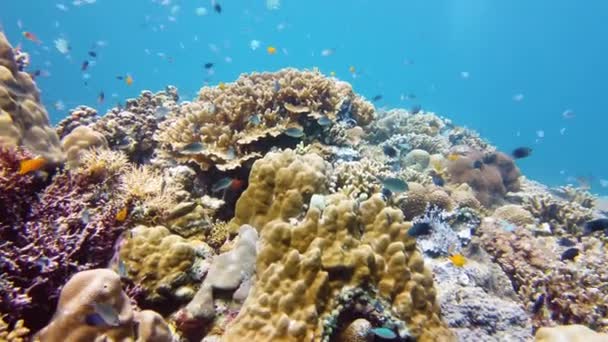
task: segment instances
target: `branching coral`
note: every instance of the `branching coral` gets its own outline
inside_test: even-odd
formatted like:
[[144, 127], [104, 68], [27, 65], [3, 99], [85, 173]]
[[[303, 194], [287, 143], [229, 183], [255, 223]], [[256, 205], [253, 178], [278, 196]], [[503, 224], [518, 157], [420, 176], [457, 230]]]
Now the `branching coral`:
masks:
[[[183, 162], [195, 161], [204, 171], [214, 166], [221, 170], [232, 170], [263, 155], [273, 145], [293, 145], [293, 138], [285, 134], [290, 129], [294, 130], [293, 135], [321, 133], [326, 132], [317, 120], [328, 120], [330, 124], [342, 123], [346, 125], [367, 125], [373, 117], [373, 106], [356, 95], [348, 84], [324, 77], [319, 72], [298, 71], [294, 69], [284, 69], [274, 73], [258, 73], [243, 75], [233, 83], [214, 88], [206, 87], [202, 88], [196, 101], [185, 104], [170, 114], [166, 121], [161, 124], [156, 138], [161, 144], [166, 157]], [[200, 144], [193, 152], [187, 149], [194, 144]]]
[[0, 146], [11, 147], [23, 146], [34, 154], [39, 155], [46, 159], [49, 164], [59, 164], [63, 159], [63, 155], [57, 135], [49, 123], [48, 114], [40, 102], [40, 95], [33, 80], [27, 73], [20, 71], [11, 47], [2, 31], [0, 34]]
[[572, 201], [568, 201], [556, 198], [546, 193], [534, 193], [523, 198], [523, 207], [542, 223], [549, 223], [553, 234], [559, 235], [568, 234], [576, 234], [582, 232], [582, 227], [585, 222], [593, 218], [593, 211], [580, 205], [579, 203]]
[[58, 123], [56, 127], [56, 131], [60, 139], [62, 139], [69, 134], [75, 129], [80, 126], [89, 126], [96, 122], [99, 118], [97, 115], [97, 111], [93, 108], [85, 106], [79, 106], [69, 111], [69, 116], [65, 118]]

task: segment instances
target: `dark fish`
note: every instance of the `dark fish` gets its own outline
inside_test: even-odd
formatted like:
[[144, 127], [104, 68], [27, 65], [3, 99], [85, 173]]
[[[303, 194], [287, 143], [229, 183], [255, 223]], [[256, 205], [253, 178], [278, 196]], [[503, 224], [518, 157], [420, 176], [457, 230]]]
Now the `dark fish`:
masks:
[[284, 132], [285, 135], [295, 138], [300, 138], [305, 135], [304, 134], [303, 130], [299, 128], [295, 127], [293, 127], [286, 129]]
[[445, 185], [445, 181], [440, 175], [434, 174], [432, 176], [432, 180], [435, 185], [438, 186], [443, 186]]
[[532, 312], [533, 314], [537, 314], [543, 306], [544, 304], [545, 298], [545, 294], [541, 294], [534, 302], [533, 306], [532, 307]]
[[410, 109], [411, 114], [418, 114], [421, 110], [422, 109], [420, 105], [416, 105], [414, 106], [413, 106], [411, 110]]
[[385, 145], [384, 147], [383, 145], [383, 150], [384, 154], [391, 158], [395, 158], [397, 156], [398, 152], [398, 150], [394, 148], [395, 147], [389, 145]]
[[483, 163], [488, 164], [492, 164], [496, 162], [497, 158], [497, 154], [495, 153], [489, 153], [485, 155], [484, 154], [483, 160], [482, 158]]
[[373, 102], [376, 102], [382, 100], [383, 96], [379, 94], [379, 95], [374, 96], [372, 99]]
[[205, 63], [204, 66], [205, 69], [209, 69], [213, 67], [214, 65], [214, 63], [208, 62], [210, 63]]
[[105, 99], [105, 95], [103, 91], [101, 91], [98, 96], [98, 103], [103, 103], [104, 99]]
[[204, 145], [200, 142], [196, 142], [188, 144], [182, 148], [181, 153], [186, 155], [191, 154], [198, 154], [205, 150], [205, 149]]
[[608, 231], [608, 218], [601, 218], [589, 221], [584, 224], [584, 229], [583, 233], [584, 235], [588, 235], [601, 230]]
[[37, 69], [39, 70], [35, 70], [34, 72], [30, 73], [30, 76], [33, 78], [37, 77], [41, 75], [41, 70]]
[[477, 160], [472, 164], [473, 168], [477, 169], [481, 169], [483, 165], [483, 162], [481, 160]]
[[563, 252], [560, 259], [563, 261], [568, 260], [574, 260], [575, 257], [579, 255], [579, 249], [574, 247], [572, 248], [570, 248]]
[[415, 237], [429, 234], [432, 228], [431, 224], [427, 222], [416, 222], [408, 231], [408, 235]]
[[389, 189], [385, 188], [382, 188], [381, 193], [385, 201], [392, 197], [392, 193]]
[[408, 190], [408, 186], [406, 182], [398, 178], [387, 178], [383, 180], [382, 181], [382, 185], [383, 183], [384, 187], [392, 191], [397, 193], [406, 191]]
[[97, 57], [97, 53], [93, 51], [89, 51], [88, 54], [89, 56], [95, 58]]
[[86, 61], [86, 60], [82, 63], [81, 67], [81, 71], [83, 71], [87, 70], [87, 69], [89, 65], [89, 61]]
[[563, 237], [559, 239], [558, 242], [559, 245], [565, 247], [571, 247], [575, 245], [576, 243], [573, 241], [565, 237]]
[[214, 10], [219, 14], [222, 12], [222, 8], [219, 3], [216, 2], [213, 6]]
[[124, 77], [122, 76], [116, 76], [116, 79], [119, 80], [124, 80]]
[[317, 123], [321, 126], [327, 126], [331, 124], [332, 122], [327, 116], [323, 115], [317, 121]]
[[527, 157], [532, 153], [532, 149], [528, 147], [519, 147], [512, 151], [512, 154], [513, 158], [518, 159], [524, 158]]

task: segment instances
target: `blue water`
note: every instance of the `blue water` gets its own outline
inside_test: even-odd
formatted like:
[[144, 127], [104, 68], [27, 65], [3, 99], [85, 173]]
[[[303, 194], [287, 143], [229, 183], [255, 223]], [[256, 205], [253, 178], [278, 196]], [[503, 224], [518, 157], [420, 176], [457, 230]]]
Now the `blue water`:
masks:
[[[608, 178], [608, 160], [604, 157], [607, 122], [608, 37], [604, 22], [608, 15], [608, 2], [597, 0], [582, 2], [573, 0], [535, 1], [444, 0], [374, 1], [282, 0], [279, 10], [268, 10], [265, 0], [245, 1], [219, 1], [223, 13], [215, 13], [209, 1], [177, 1], [107, 0], [76, 6], [73, 2], [29, 0], [3, 0], [0, 6], [0, 22], [14, 46], [19, 43], [32, 54], [31, 70], [44, 69], [51, 75], [37, 79], [54, 124], [66, 115], [68, 109], [80, 104], [92, 106], [103, 112], [118, 102], [138, 95], [142, 89], [160, 90], [169, 84], [177, 85], [184, 99], [192, 98], [203, 84], [233, 81], [241, 72], [270, 71], [289, 66], [301, 68], [319, 67], [321, 71], [351, 82], [359, 93], [369, 98], [382, 93], [383, 98], [376, 106], [408, 108], [416, 104], [478, 131], [501, 149], [508, 151], [523, 144], [534, 148], [533, 157], [517, 162], [528, 177], [553, 185], [571, 183], [573, 177], [593, 177], [592, 192], [608, 193], [598, 182]], [[53, 41], [60, 37], [67, 39], [72, 47], [68, 57], [56, 50]], [[26, 30], [35, 34], [44, 42], [40, 47], [24, 39], [20, 33]], [[86, 71], [90, 76], [86, 86], [80, 66], [84, 60], [94, 60]], [[131, 87], [116, 78], [127, 74], [135, 79]], [[564, 119], [561, 114], [568, 109], [574, 110], [576, 118]], [[250, 47], [250, 40], [260, 40], [261, 47], [254, 52]], [[64, 102], [67, 108], [60, 112], [53, 107], [58, 100]], [[197, 16], [194, 10], [200, 6], [208, 10], [205, 16]], [[208, 62], [214, 63], [212, 76], [202, 66]], [[414, 101], [403, 99], [401, 95], [412, 93], [418, 97]], [[279, 51], [270, 56], [265, 49], [271, 45]], [[335, 49], [331, 56], [321, 56], [321, 50]], [[106, 100], [100, 105], [96, 99], [103, 90]], [[93, 49], [99, 56], [94, 59], [86, 54]], [[356, 79], [348, 70], [351, 65], [356, 69]], [[516, 94], [523, 94], [522, 101], [513, 101]], [[544, 138], [537, 138], [539, 129], [545, 132]], [[57, 4], [65, 5], [67, 12], [58, 8]]]

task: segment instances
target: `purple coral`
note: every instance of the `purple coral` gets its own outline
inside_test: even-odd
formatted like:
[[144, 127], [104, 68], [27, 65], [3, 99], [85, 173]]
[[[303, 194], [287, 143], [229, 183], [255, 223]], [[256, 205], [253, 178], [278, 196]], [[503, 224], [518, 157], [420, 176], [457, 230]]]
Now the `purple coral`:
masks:
[[[110, 196], [112, 188], [111, 181], [96, 182], [90, 177], [83, 174], [58, 174], [52, 182], [39, 196], [39, 200], [30, 204], [31, 209], [22, 220], [10, 225], [3, 225], [2, 232], [3, 241], [0, 245], [0, 312], [7, 314], [6, 320], [11, 324], [20, 319], [24, 319], [28, 327], [34, 330], [41, 328], [49, 320], [54, 309], [62, 286], [76, 272], [93, 268], [104, 267], [112, 256], [114, 243], [123, 229], [123, 224], [116, 221], [115, 214], [123, 204]], [[25, 195], [21, 193], [12, 193], [14, 199]], [[6, 217], [13, 217], [16, 213], [8, 211]], [[28, 198], [33, 201], [33, 195]]]

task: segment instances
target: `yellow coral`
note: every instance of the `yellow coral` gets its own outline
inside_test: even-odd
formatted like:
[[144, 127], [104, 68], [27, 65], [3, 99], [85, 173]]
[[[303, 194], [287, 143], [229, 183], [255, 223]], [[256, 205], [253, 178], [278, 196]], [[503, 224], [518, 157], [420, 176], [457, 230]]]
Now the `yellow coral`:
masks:
[[80, 173], [96, 176], [111, 177], [116, 175], [128, 168], [128, 159], [124, 153], [110, 150], [106, 148], [94, 148], [83, 151], [80, 157], [80, 167], [76, 170]]

